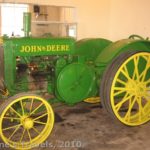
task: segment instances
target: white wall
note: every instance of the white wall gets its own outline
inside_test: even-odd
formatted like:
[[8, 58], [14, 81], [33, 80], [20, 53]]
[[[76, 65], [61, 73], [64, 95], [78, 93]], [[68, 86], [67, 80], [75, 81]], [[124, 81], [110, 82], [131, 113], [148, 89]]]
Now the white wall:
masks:
[[110, 12], [110, 16], [109, 33], [110, 33], [109, 36], [111, 39], [115, 40], [123, 38], [127, 38], [130, 34], [137, 34], [141, 35], [145, 37], [150, 36], [150, 0], [111, 0]]
[[150, 36], [150, 0], [64, 0], [30, 0], [4, 0], [6, 1], [28, 3], [45, 4], [49, 5], [70, 6], [75, 6], [77, 9], [78, 35], [78, 39], [89, 37], [102, 37], [107, 38], [113, 40], [117, 40], [122, 38], [126, 38], [131, 34], [138, 34], [144, 36]]
[[[50, 5], [69, 6], [73, 6], [77, 8], [77, 16], [78, 30], [77, 37], [78, 39], [92, 37], [102, 37], [109, 38], [109, 19], [110, 13], [109, 15], [110, 9], [110, 0], [64, 0], [35, 0], [5, 0], [5, 2], [15, 2], [26, 3], [43, 4]], [[4, 0], [0, 0], [0, 2], [2, 1]]]
[[78, 38], [96, 37], [100, 37], [109, 38], [109, 29], [110, 5], [110, 0], [76, 0], [75, 7], [76, 5], [77, 9], [78, 15], [77, 13], [78, 18], [77, 23], [78, 21]]

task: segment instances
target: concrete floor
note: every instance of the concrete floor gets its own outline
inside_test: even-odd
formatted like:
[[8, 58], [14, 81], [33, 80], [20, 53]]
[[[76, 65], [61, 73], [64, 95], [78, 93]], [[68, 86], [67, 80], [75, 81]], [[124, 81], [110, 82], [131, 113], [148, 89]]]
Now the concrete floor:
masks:
[[46, 142], [40, 145], [41, 146], [33, 150], [43, 150], [41, 149], [50, 150], [150, 150], [150, 122], [144, 125], [137, 127], [128, 127], [123, 125], [110, 117], [99, 104], [93, 104], [81, 103], [71, 107], [63, 105], [64, 106], [59, 106], [55, 107], [56, 117], [55, 125], [51, 135], [49, 137]]
[[[85, 103], [81, 103], [73, 107], [63, 106], [59, 107], [55, 109], [56, 115], [56, 121], [55, 126], [51, 135], [48, 139], [48, 141], [45, 145], [49, 142], [51, 146], [48, 146], [53, 150], [150, 150], [150, 122], [144, 125], [137, 127], [129, 127], [125, 126], [113, 119], [101, 108], [99, 104], [93, 105]], [[50, 149], [47, 146], [46, 150]]]

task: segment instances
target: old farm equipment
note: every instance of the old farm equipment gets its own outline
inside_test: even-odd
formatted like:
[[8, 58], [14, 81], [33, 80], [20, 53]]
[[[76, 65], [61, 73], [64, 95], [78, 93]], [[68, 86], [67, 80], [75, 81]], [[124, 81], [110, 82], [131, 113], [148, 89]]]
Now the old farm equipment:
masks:
[[[129, 38], [114, 42], [102, 38], [92, 39], [87, 39], [76, 41], [71, 38], [36, 38], [32, 37], [14, 38], [9, 38], [1, 40], [0, 47], [0, 92], [1, 96], [0, 117], [0, 135], [3, 141], [11, 147], [15, 149], [29, 149], [45, 141], [51, 132], [54, 124], [54, 114], [52, 108], [53, 103], [58, 102], [65, 103], [69, 105], [73, 105], [91, 97], [96, 97], [100, 95], [102, 106], [107, 110], [108, 114], [128, 126], [136, 126], [147, 122], [150, 118], [150, 57], [150, 41], [143, 39], [134, 35]], [[37, 95], [41, 93], [49, 93], [55, 97], [46, 99]]]

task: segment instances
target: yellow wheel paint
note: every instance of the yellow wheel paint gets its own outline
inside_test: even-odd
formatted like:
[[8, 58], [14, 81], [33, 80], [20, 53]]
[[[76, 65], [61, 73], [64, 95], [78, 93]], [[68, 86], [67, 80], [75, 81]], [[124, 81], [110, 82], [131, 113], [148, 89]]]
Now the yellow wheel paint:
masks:
[[3, 44], [3, 37], [0, 37], [0, 44]]
[[95, 103], [99, 103], [100, 101], [100, 97], [90, 97], [92, 98], [88, 98], [84, 100], [84, 102], [91, 103], [91, 104]]
[[[54, 114], [52, 108], [48, 102], [42, 98], [38, 96], [25, 94], [25, 96], [18, 96], [17, 98], [13, 97], [11, 99], [9, 103], [7, 100], [8, 106], [6, 103], [6, 106], [1, 113], [0, 120], [0, 135], [2, 139], [6, 144], [15, 149], [22, 150], [30, 149], [37, 146], [45, 141], [51, 132], [54, 124]], [[7, 127], [3, 124], [7, 123]]]
[[[150, 73], [150, 53], [146, 52], [141, 52], [134, 54], [130, 57], [124, 61], [117, 71], [114, 77], [111, 88], [111, 93], [110, 97], [111, 101], [111, 106], [113, 111], [118, 119], [123, 123], [127, 125], [134, 126], [142, 124], [150, 120], [150, 78], [148, 78], [148, 74]], [[131, 64], [133, 67], [129, 68]]]
[[34, 123], [33, 119], [29, 117], [30, 118], [26, 117], [28, 118], [25, 118], [22, 122], [23, 127], [26, 129], [28, 129], [28, 130], [33, 128], [34, 127]]

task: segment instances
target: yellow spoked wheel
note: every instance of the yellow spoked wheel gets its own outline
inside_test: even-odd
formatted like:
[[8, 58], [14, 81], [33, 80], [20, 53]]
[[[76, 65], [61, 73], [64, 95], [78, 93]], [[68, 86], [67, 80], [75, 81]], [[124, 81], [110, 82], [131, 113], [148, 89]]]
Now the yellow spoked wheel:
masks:
[[102, 103], [103, 105], [110, 114], [121, 121], [123, 123], [130, 126], [136, 126], [145, 123], [150, 120], [150, 53], [146, 52], [134, 52], [130, 53], [125, 53], [121, 55], [113, 61], [113, 63], [108, 67], [106, 72], [104, 73], [104, 77], [102, 82], [101, 89]]
[[51, 133], [54, 123], [54, 114], [52, 109], [50, 105], [47, 101], [40, 97], [35, 95], [29, 94], [18, 94], [17, 96], [11, 97], [1, 106], [0, 111], [0, 131], [1, 137], [4, 142], [11, 147], [15, 149], [23, 150], [26, 149], [30, 149], [37, 146], [46, 140], [50, 133]]

